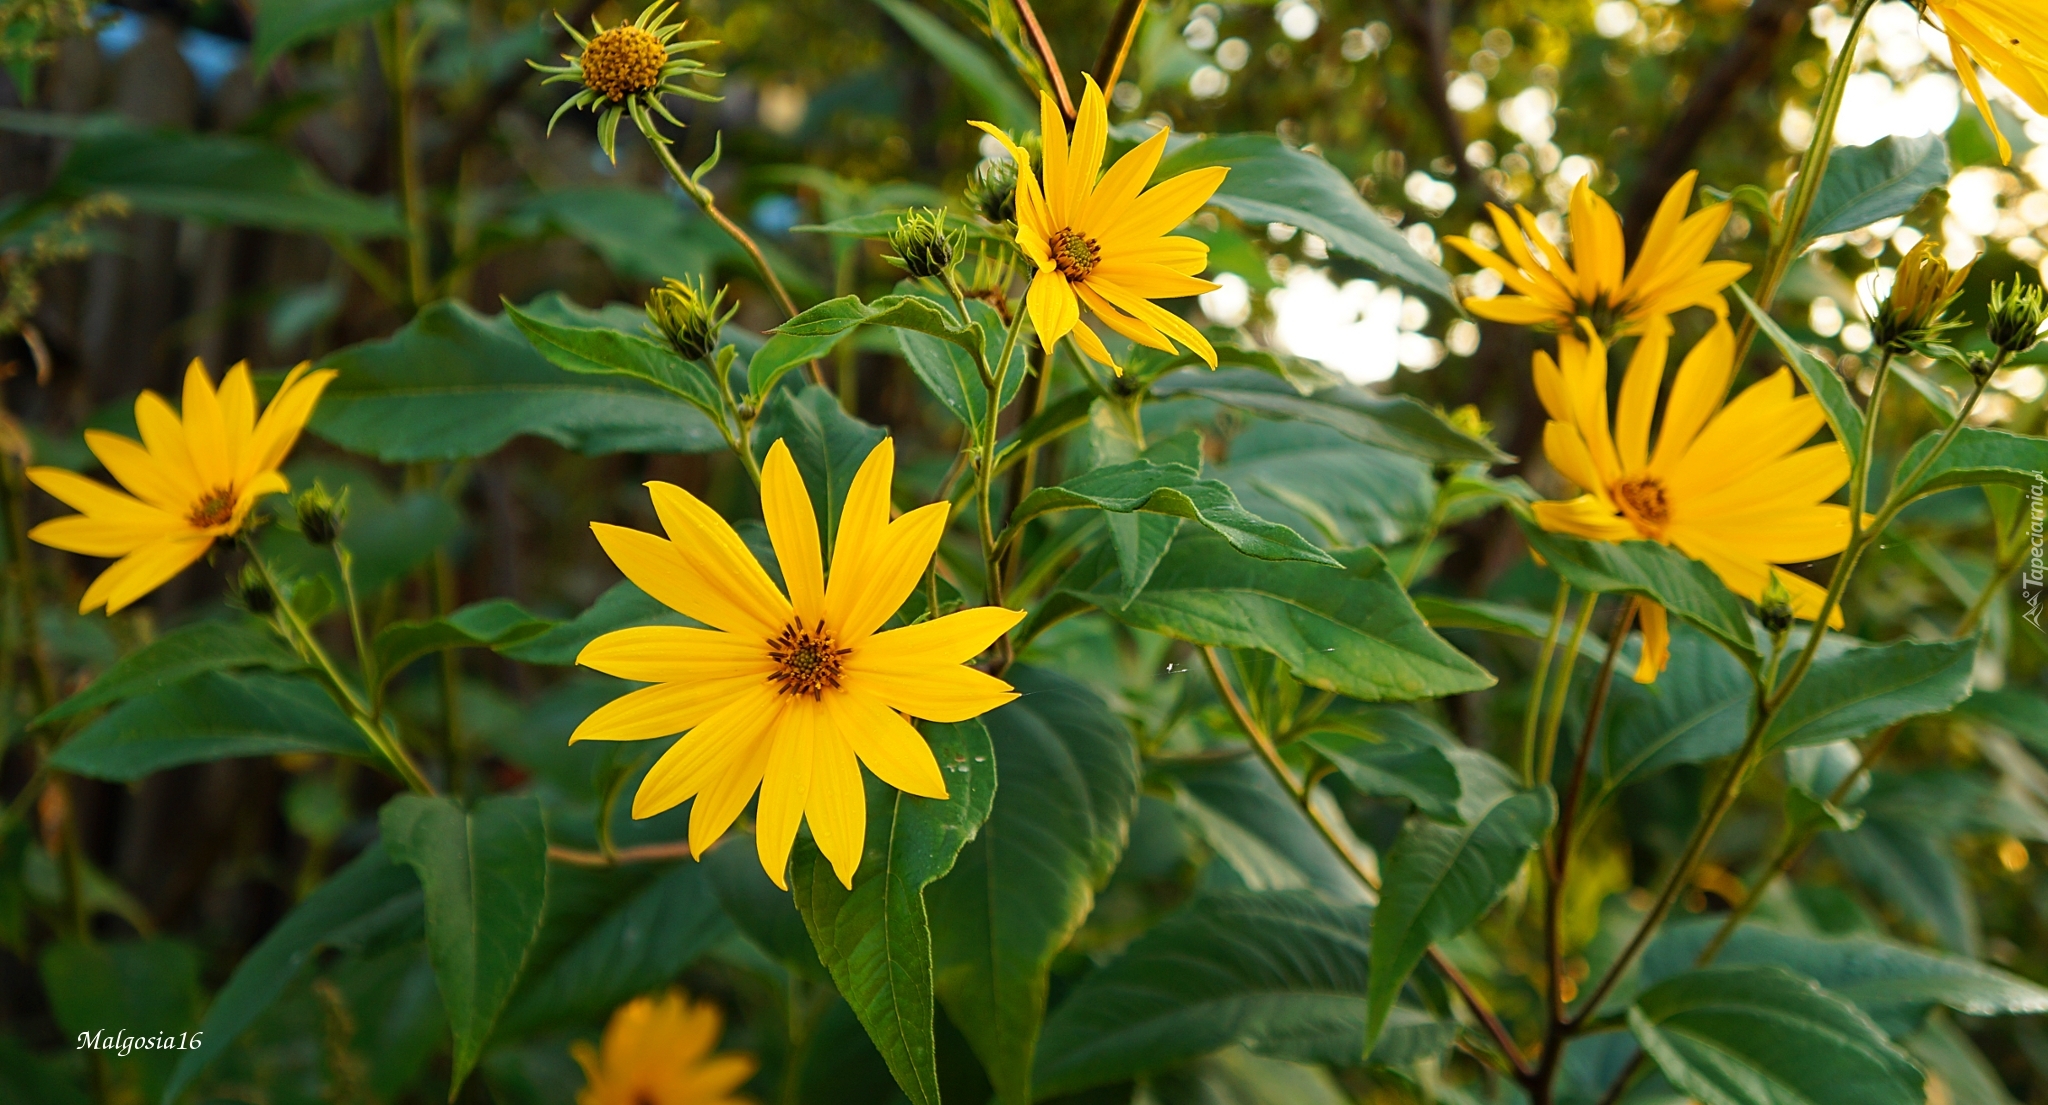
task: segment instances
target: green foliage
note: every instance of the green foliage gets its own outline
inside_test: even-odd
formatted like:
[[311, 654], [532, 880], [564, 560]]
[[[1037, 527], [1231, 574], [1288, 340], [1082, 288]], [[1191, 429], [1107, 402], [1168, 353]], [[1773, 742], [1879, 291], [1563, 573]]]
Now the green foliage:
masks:
[[63, 720], [124, 699], [164, 690], [203, 672], [258, 668], [289, 672], [303, 667], [305, 663], [272, 635], [251, 625], [228, 622], [201, 622], [172, 631], [129, 654], [100, 674], [90, 685], [36, 717], [32, 724], [42, 725]]
[[328, 753], [359, 758], [377, 757], [354, 724], [312, 680], [258, 672], [240, 675], [204, 670], [163, 690], [135, 696], [82, 728], [53, 757], [54, 767], [91, 777], [127, 782], [173, 766], [232, 757], [301, 753]]
[[1951, 176], [1947, 144], [1937, 134], [1918, 138], [1888, 137], [1868, 146], [1844, 148], [1833, 155], [1802, 232], [1803, 241], [1848, 232], [1912, 211], [1931, 190], [1946, 187]]

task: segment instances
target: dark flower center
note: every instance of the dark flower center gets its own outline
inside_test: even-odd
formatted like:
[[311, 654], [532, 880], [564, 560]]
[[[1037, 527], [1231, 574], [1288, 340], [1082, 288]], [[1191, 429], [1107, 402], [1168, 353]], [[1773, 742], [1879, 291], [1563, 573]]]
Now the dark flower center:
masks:
[[1670, 519], [1670, 507], [1666, 488], [1656, 476], [1646, 474], [1625, 478], [1613, 486], [1613, 495], [1622, 513], [1646, 536], [1660, 540]]
[[1086, 237], [1079, 232], [1071, 229], [1061, 229], [1052, 235], [1048, 244], [1055, 266], [1060, 273], [1070, 281], [1078, 281], [1088, 276], [1099, 263], [1099, 250], [1096, 240]]
[[667, 61], [667, 52], [661, 41], [652, 33], [639, 27], [628, 24], [606, 31], [591, 40], [581, 56], [580, 67], [584, 85], [616, 102], [654, 88], [659, 82], [661, 70]]
[[769, 678], [778, 684], [782, 693], [790, 695], [808, 695], [815, 700], [821, 697], [823, 690], [840, 688], [843, 657], [851, 651], [837, 647], [821, 621], [815, 628], [807, 628], [799, 616], [769, 643], [769, 655], [779, 665]]
[[237, 498], [232, 487], [220, 487], [208, 492], [194, 505], [187, 518], [188, 522], [196, 528], [207, 529], [223, 525], [232, 520]]

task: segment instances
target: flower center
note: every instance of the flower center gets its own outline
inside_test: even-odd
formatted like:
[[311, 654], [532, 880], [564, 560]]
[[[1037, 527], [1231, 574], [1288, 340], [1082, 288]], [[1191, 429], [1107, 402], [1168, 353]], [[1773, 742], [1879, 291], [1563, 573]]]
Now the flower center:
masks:
[[852, 650], [838, 648], [820, 620], [816, 628], [808, 630], [799, 616], [769, 643], [769, 654], [779, 667], [768, 677], [778, 684], [782, 693], [794, 696], [808, 695], [815, 700], [821, 697], [823, 691], [839, 689], [843, 657]]
[[1088, 276], [1099, 263], [1099, 249], [1096, 241], [1072, 229], [1061, 229], [1053, 234], [1048, 243], [1054, 264], [1058, 271], [1070, 281], [1078, 281]]
[[583, 82], [587, 87], [604, 95], [611, 101], [618, 102], [631, 95], [646, 92], [658, 85], [661, 70], [667, 61], [667, 50], [653, 33], [627, 23], [604, 32], [591, 40], [581, 56], [580, 66]]
[[233, 518], [237, 497], [232, 487], [219, 487], [208, 492], [198, 500], [187, 516], [188, 523], [198, 529], [209, 529], [227, 524]]
[[1661, 541], [1670, 519], [1670, 506], [1666, 488], [1656, 476], [1644, 474], [1625, 478], [1612, 486], [1612, 493], [1623, 515], [1647, 538]]

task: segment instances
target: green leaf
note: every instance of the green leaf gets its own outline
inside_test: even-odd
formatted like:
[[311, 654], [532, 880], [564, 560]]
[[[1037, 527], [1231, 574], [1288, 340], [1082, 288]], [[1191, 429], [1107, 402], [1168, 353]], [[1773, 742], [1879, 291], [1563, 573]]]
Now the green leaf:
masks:
[[453, 798], [400, 795], [385, 806], [379, 816], [385, 844], [393, 859], [414, 868], [424, 888], [429, 952], [454, 1042], [451, 1102], [474, 1066], [512, 992], [539, 931], [547, 885], [547, 845], [542, 808], [537, 797], [491, 796], [467, 811]]
[[1999, 727], [2034, 750], [2038, 754], [2048, 758], [2048, 699], [2022, 691], [2009, 690], [1977, 690], [1956, 708], [1955, 716], [1983, 722]]
[[1463, 788], [1456, 768], [1443, 749], [1432, 741], [1415, 739], [1407, 730], [1375, 727], [1369, 714], [1356, 717], [1325, 717], [1304, 737], [1305, 743], [1330, 763], [1360, 793], [1380, 797], [1400, 797], [1413, 803], [1419, 813], [1434, 820], [1456, 823], [1463, 819], [1457, 804]]
[[1325, 547], [1392, 546], [1421, 532], [1428, 519], [1437, 491], [1430, 464], [1415, 457], [1359, 443], [1325, 426], [1289, 421], [1256, 420], [1230, 439], [1228, 460], [1206, 469], [1206, 474], [1229, 485], [1245, 509], [1262, 518], [1286, 525], [1305, 536], [1315, 535]]
[[[1038, 1049], [1034, 1091], [1043, 1098], [1158, 1072], [1236, 1043], [1271, 1057], [1357, 1066], [1366, 1054], [1365, 1001], [1373, 911], [1368, 905], [1334, 905], [1307, 891], [1202, 895], [1139, 936], [1121, 956], [1087, 974], [1049, 1018]], [[1440, 1049], [1450, 1038], [1444, 1027], [1405, 1007], [1384, 1047], [1414, 1051]]]
[[0, 1099], [47, 1105], [91, 1105], [92, 1100], [79, 1081], [74, 1080], [69, 1064], [58, 1058], [41, 1056], [29, 1050], [26, 1044], [11, 1035], [0, 1036]]
[[536, 616], [511, 600], [496, 599], [465, 606], [441, 618], [424, 621], [403, 621], [388, 625], [377, 633], [373, 647], [381, 680], [387, 681], [412, 661], [433, 653], [452, 649], [486, 647], [502, 651], [534, 640], [557, 626], [554, 622]]
[[982, 51], [980, 47], [936, 17], [905, 0], [874, 0], [905, 32], [936, 59], [961, 83], [980, 109], [988, 113], [989, 120], [1014, 135], [1027, 133], [1037, 128], [1038, 114], [1030, 96], [1017, 84], [1010, 72]]
[[[342, 447], [392, 464], [486, 456], [520, 434], [532, 434], [591, 455], [619, 452], [711, 452], [726, 447], [715, 427], [693, 406], [637, 379], [568, 373], [547, 362], [505, 316], [487, 318], [455, 300], [431, 303], [393, 337], [357, 345], [326, 357], [322, 364], [342, 371], [326, 390], [310, 424], [315, 433]], [[528, 315], [545, 318], [573, 317], [572, 310], [545, 297], [526, 307]]]
[[257, 9], [255, 38], [251, 53], [251, 68], [260, 75], [282, 53], [301, 43], [324, 37], [351, 25], [380, 16], [397, 5], [398, 0], [264, 0]]
[[1969, 696], [1978, 641], [1972, 638], [1955, 641], [1906, 641], [1848, 649], [1817, 660], [1772, 721], [1764, 737], [1765, 747], [1775, 749], [1824, 744], [1839, 739], [1858, 737], [1896, 721], [1944, 711]]
[[1186, 370], [1163, 377], [1151, 390], [1157, 397], [1194, 396], [1269, 417], [1296, 420], [1327, 426], [1359, 442], [1417, 456], [1435, 463], [1505, 463], [1512, 459], [1493, 446], [1458, 430], [1443, 414], [1407, 396], [1380, 396], [1350, 385], [1337, 385], [1305, 396], [1284, 380], [1250, 369]]
[[1653, 600], [1709, 634], [1753, 668], [1760, 663], [1754, 634], [1738, 599], [1707, 566], [1674, 549], [1650, 541], [1595, 542], [1545, 531], [1524, 519], [1523, 529], [1530, 546], [1564, 579], [1581, 590], [1602, 594], [1633, 594]]
[[[1193, 520], [1221, 537], [1242, 554], [1268, 561], [1293, 561], [1338, 566], [1338, 562], [1287, 527], [1263, 520], [1243, 509], [1229, 486], [1219, 481], [1201, 479], [1194, 467], [1141, 460], [1095, 469], [1054, 486], [1035, 489], [1019, 503], [1004, 534], [1008, 537], [1033, 518], [1063, 510], [1090, 508], [1118, 514], [1147, 513]], [[1120, 554], [1120, 569], [1130, 567]]]
[[192, 1029], [200, 1014], [199, 955], [189, 944], [166, 937], [136, 941], [86, 943], [70, 939], [50, 944], [40, 958], [41, 980], [57, 1025], [72, 1046], [80, 1035], [99, 1033], [107, 1042], [95, 1055], [105, 1066], [111, 1090], [100, 1100], [108, 1100], [121, 1093], [119, 1086], [147, 1101], [161, 1094], [179, 1054], [176, 1050], [137, 1048], [122, 1054], [112, 1042], [125, 1033], [131, 1040], [165, 1035], [175, 1040]]
[[[957, 419], [970, 428], [983, 426], [988, 404], [988, 390], [980, 378], [978, 365], [970, 352], [955, 343], [915, 330], [901, 327], [894, 333], [904, 356], [921, 381]], [[969, 313], [983, 332], [984, 357], [994, 372], [1000, 364], [1006, 332], [1000, 316], [990, 305], [976, 300], [968, 302]], [[1026, 343], [1020, 340], [1013, 347], [1009, 370], [1003, 376], [998, 410], [1007, 407], [1017, 394], [1029, 372]]]
[[1630, 1028], [1673, 1085], [1706, 1105], [1920, 1105], [1925, 1096], [1919, 1071], [1857, 1007], [1808, 980], [1775, 966], [1702, 969], [1671, 978], [1645, 992], [1628, 1013]]
[[118, 661], [85, 688], [32, 720], [31, 727], [40, 727], [127, 698], [163, 690], [201, 672], [259, 668], [290, 672], [305, 667], [304, 662], [271, 633], [252, 622], [202, 622], [174, 629]]
[[308, 752], [381, 760], [351, 721], [315, 681], [256, 672], [241, 675], [204, 671], [164, 690], [132, 698], [86, 726], [56, 751], [49, 763], [58, 769], [109, 781], [128, 782], [173, 766], [228, 758]]
[[800, 837], [791, 860], [790, 887], [820, 959], [876, 1045], [912, 1105], [939, 1105], [939, 1087], [933, 1029], [935, 1011], [932, 939], [927, 918], [924, 889], [951, 870], [962, 847], [988, 817], [996, 786], [996, 770], [988, 732], [978, 720], [952, 725], [929, 723], [922, 727], [948, 783], [949, 797], [941, 800], [908, 796], [876, 781], [868, 787], [865, 851], [849, 892], [808, 837]]
[[1348, 178], [1321, 157], [1292, 148], [1271, 134], [1218, 135], [1187, 143], [1161, 161], [1152, 179], [1163, 180], [1193, 169], [1222, 164], [1231, 170], [1210, 202], [1253, 225], [1277, 222], [1299, 227], [1323, 237], [1332, 250], [1350, 256], [1390, 278], [1429, 293], [1447, 305], [1456, 303], [1448, 274], [1419, 255], [1388, 222], [1366, 204]]
[[1840, 148], [1833, 152], [1799, 240], [1804, 242], [1857, 230], [1877, 222], [1911, 212], [1931, 190], [1947, 187], [1952, 175], [1947, 146], [1939, 135], [1916, 137], [1888, 137], [1868, 146]]
[[[1730, 654], [1703, 635], [1682, 624], [1673, 627], [1670, 665], [1653, 684], [1643, 685], [1623, 678], [1612, 681], [1603, 737], [1596, 743], [1588, 778], [1606, 795], [1674, 765], [1711, 762], [1738, 750], [1747, 735], [1755, 691], [1750, 675]], [[1573, 743], [1583, 728], [1583, 706], [1578, 707], [1567, 729]], [[1595, 675], [1580, 669], [1589, 689]]]
[[758, 406], [785, 374], [812, 360], [826, 356], [853, 331], [843, 331], [835, 334], [805, 336], [778, 334], [771, 335], [758, 351], [747, 361], [747, 378], [749, 396]]
[[573, 664], [583, 648], [599, 636], [623, 628], [646, 625], [702, 626], [651, 597], [630, 581], [622, 580], [605, 591], [591, 606], [571, 620], [558, 624], [530, 639], [500, 649], [505, 655], [523, 663], [564, 666]]
[[[1549, 617], [1527, 608], [1498, 603], [1423, 593], [1412, 596], [1415, 607], [1432, 629], [1458, 629], [1482, 631], [1534, 641], [1544, 641], [1549, 631]], [[1598, 662], [1604, 657], [1604, 644], [1591, 631], [1580, 640], [1579, 656]]]
[[1130, 731], [1095, 693], [1070, 678], [1050, 671], [1017, 665], [1004, 676], [1023, 697], [983, 717], [1001, 770], [1001, 784], [987, 821], [959, 856], [953, 871], [928, 890], [937, 994], [985, 1067], [1001, 1101], [1031, 1102], [1031, 1062], [1046, 1010], [1050, 964], [1083, 923], [1121, 856], [1137, 809], [1141, 769]]
[[120, 128], [89, 132], [77, 140], [51, 188], [53, 199], [72, 200], [103, 193], [117, 193], [135, 210], [181, 218], [353, 238], [402, 237], [405, 226], [389, 203], [369, 200], [339, 188], [286, 149], [266, 141], [236, 136]]
[[1929, 825], [1920, 810], [1887, 815], [1873, 809], [1856, 832], [1826, 834], [1820, 839], [1851, 876], [1890, 912], [1895, 913], [1901, 930], [1972, 957], [1981, 954], [1982, 934], [1975, 894], [1951, 844], [1952, 829], [1945, 825]]
[[1457, 807], [1463, 824], [1447, 825], [1423, 819], [1411, 819], [1384, 857], [1381, 900], [1372, 931], [1372, 962], [1367, 1040], [1375, 1042], [1406, 980], [1432, 944], [1452, 938], [1480, 919], [1501, 898], [1556, 815], [1548, 787], [1520, 791], [1506, 769], [1480, 753], [1459, 751], [1461, 794]]
[[[1751, 922], [1738, 928], [1716, 959], [1717, 966], [1778, 966], [1815, 980], [1831, 992], [1856, 1004], [1893, 1038], [1916, 1031], [1934, 1005], [1942, 1005], [1966, 1015], [1986, 1017], [2048, 1013], [2048, 990], [2006, 971], [1962, 957], [1926, 950], [1870, 935], [1832, 937], [1781, 931]], [[1640, 971], [1646, 985], [1685, 973], [1719, 927], [1719, 919], [1698, 919], [1666, 927], [1646, 953]]]
[[538, 352], [558, 368], [579, 374], [619, 376], [644, 381], [687, 402], [713, 420], [722, 416], [722, 400], [715, 381], [698, 365], [681, 357], [672, 349], [640, 335], [598, 323], [582, 325], [548, 319], [526, 312], [504, 299], [505, 313]]
[[[1972, 485], [1999, 484], [2023, 488], [2037, 487], [2048, 468], [2048, 439], [1987, 428], [1964, 427], [1949, 446], [1905, 494], [1912, 500], [1943, 490]], [[1940, 435], [1932, 431], [1909, 449], [1894, 471], [1900, 480], [1915, 470], [1932, 449]]]
[[888, 326], [928, 334], [955, 344], [971, 355], [986, 345], [979, 323], [960, 324], [940, 305], [919, 295], [886, 295], [870, 303], [864, 303], [856, 296], [845, 296], [821, 303], [800, 313], [773, 330], [775, 334], [802, 337], [825, 337], [843, 334], [860, 325]]
[[822, 547], [828, 557], [834, 546], [840, 513], [857, 469], [888, 433], [885, 429], [860, 420], [846, 413], [832, 390], [814, 385], [797, 394], [785, 388], [772, 394], [755, 426], [753, 448], [762, 461], [777, 440], [786, 441], [819, 519]]
[[739, 832], [727, 835], [702, 858], [715, 894], [728, 918], [757, 947], [795, 976], [823, 983], [830, 981], [790, 892], [774, 884], [762, 869], [753, 833]]
[[1377, 551], [1362, 549], [1339, 553], [1340, 570], [1301, 562], [1261, 562], [1242, 556], [1219, 537], [1201, 534], [1178, 538], [1141, 593], [1127, 604], [1120, 604], [1120, 581], [1109, 556], [1099, 556], [1076, 567], [1065, 587], [1075, 597], [1100, 607], [1123, 623], [1201, 645], [1263, 650], [1278, 656], [1303, 684], [1366, 701], [1413, 700], [1482, 689], [1494, 683], [1491, 674], [1427, 629]]
[[[1309, 889], [1334, 902], [1370, 904], [1372, 892], [1331, 848], [1293, 799], [1264, 766], [1247, 756], [1225, 762], [1180, 764], [1154, 769], [1154, 783], [1171, 782], [1177, 812], [1247, 889], [1259, 891]], [[1318, 810], [1340, 816], [1333, 803]], [[1230, 886], [1226, 875], [1215, 885]], [[1213, 873], [1205, 881], [1220, 879]]]
[[1738, 285], [1731, 285], [1730, 290], [1757, 324], [1760, 332], [1769, 339], [1820, 404], [1831, 429], [1853, 459], [1861, 448], [1865, 432], [1864, 416], [1845, 384], [1832, 367], [1821, 361], [1784, 331], [1782, 327]]
[[423, 907], [418, 880], [408, 868], [392, 862], [381, 844], [373, 844], [288, 912], [240, 962], [215, 998], [200, 1026], [201, 1047], [183, 1053], [162, 1094], [161, 1105], [172, 1105], [187, 1086], [265, 1014], [282, 993], [323, 948], [349, 948], [396, 927], [418, 924]]
[[[544, 1027], [595, 1022], [633, 996], [665, 987], [712, 945], [733, 932], [702, 864], [682, 861], [641, 882], [636, 890], [620, 884], [619, 871], [574, 871], [559, 866], [550, 875], [548, 909], [538, 944], [523, 977], [498, 1026], [499, 1039], [516, 1038]], [[561, 885], [580, 877], [587, 885], [591, 909], [568, 941], [548, 949], [550, 931], [558, 927], [558, 901], [566, 896]]]

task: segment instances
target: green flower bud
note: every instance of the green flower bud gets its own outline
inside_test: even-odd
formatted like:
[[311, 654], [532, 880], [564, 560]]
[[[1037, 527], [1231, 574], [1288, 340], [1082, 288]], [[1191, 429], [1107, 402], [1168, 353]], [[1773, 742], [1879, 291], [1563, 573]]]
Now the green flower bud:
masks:
[[965, 193], [966, 202], [984, 219], [993, 225], [1015, 220], [1018, 173], [1017, 165], [1012, 159], [986, 161], [977, 170]]
[[1961, 319], [1952, 319], [1947, 315], [1975, 262], [1953, 271], [1934, 246], [1933, 238], [1923, 238], [1900, 264], [1889, 296], [1875, 313], [1872, 329], [1875, 344], [1896, 353], [1938, 341], [1945, 333], [1962, 325]]
[[234, 588], [235, 597], [245, 609], [260, 616], [267, 616], [275, 611], [277, 604], [276, 595], [269, 587], [258, 570], [252, 565], [244, 565]]
[[944, 211], [911, 210], [901, 216], [889, 240], [897, 254], [884, 258], [906, 270], [914, 278], [938, 277], [950, 270], [959, 257], [964, 240], [964, 230], [947, 235], [944, 224]]
[[721, 312], [726, 291], [723, 287], [707, 301], [702, 280], [691, 282], [670, 278], [649, 294], [645, 307], [654, 333], [666, 340], [677, 353], [689, 360], [707, 361], [718, 348], [723, 328], [737, 310], [737, 303]]
[[293, 498], [300, 531], [307, 541], [318, 546], [332, 545], [338, 538], [347, 515], [346, 490], [339, 499], [329, 494], [323, 486], [318, 482]]
[[1774, 637], [1784, 634], [1791, 628], [1795, 617], [1791, 594], [1773, 571], [1758, 601], [1759, 618], [1766, 630]]
[[2042, 325], [2048, 321], [2048, 298], [2040, 285], [2023, 285], [2017, 279], [2009, 286], [1993, 284], [1987, 326], [1987, 336], [1998, 350], [2009, 357], [2018, 355], [2031, 349], [2040, 341]]
[[1988, 382], [1995, 372], [1997, 367], [1994, 361], [1980, 353], [1971, 353], [1966, 360], [1965, 366], [1973, 379], [1981, 383]]

